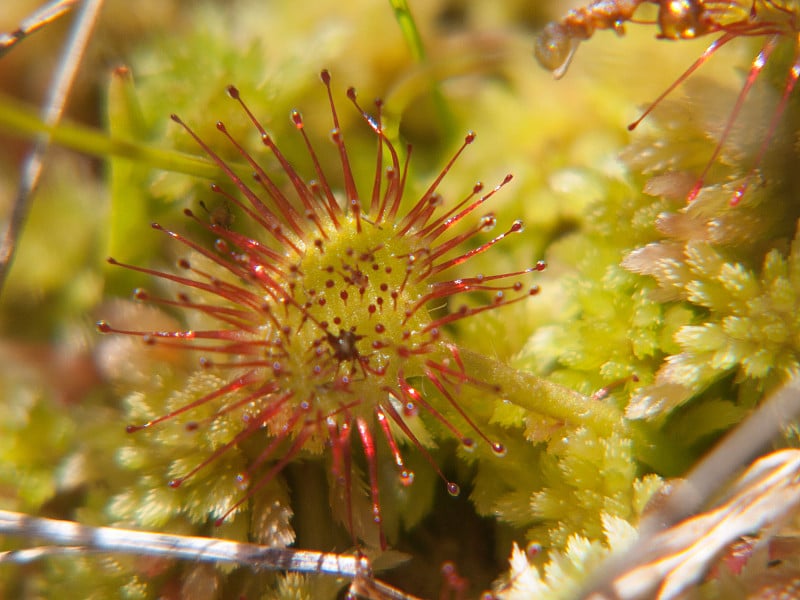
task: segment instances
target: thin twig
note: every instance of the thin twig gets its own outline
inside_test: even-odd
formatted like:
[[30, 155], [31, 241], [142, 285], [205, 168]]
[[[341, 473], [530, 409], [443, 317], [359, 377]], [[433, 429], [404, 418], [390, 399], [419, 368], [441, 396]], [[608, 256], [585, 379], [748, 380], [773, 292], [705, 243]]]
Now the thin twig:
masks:
[[54, 545], [80, 546], [110, 552], [120, 552], [210, 562], [234, 563], [260, 569], [289, 571], [303, 573], [321, 573], [354, 579], [358, 574], [370, 573], [369, 562], [364, 558], [352, 556], [265, 546], [212, 538], [176, 535], [103, 527], [86, 526], [75, 522], [34, 517], [9, 511], [0, 511], [0, 533], [43, 539]]
[[91, 551], [84, 546], [41, 546], [39, 547], [4, 551], [0, 552], [0, 563], [4, 563], [27, 564], [53, 556], [60, 555], [86, 555]]
[[[787, 424], [795, 420], [800, 413], [800, 379], [793, 379], [764, 402], [757, 411], [723, 439], [675, 488], [665, 499], [662, 505], [644, 518], [640, 526], [640, 536], [636, 543], [622, 554], [612, 557], [599, 569], [579, 597], [583, 599], [603, 599], [636, 598], [640, 588], [649, 592], [660, 585], [662, 576], [673, 585], [665, 573], [653, 567], [656, 563], [665, 564], [672, 559], [672, 550], [665, 541], [685, 532], [684, 524], [674, 526], [697, 513], [715, 494], [719, 492], [737, 471], [752, 461]], [[785, 498], [787, 488], [797, 495], [796, 480], [800, 471], [800, 458], [795, 450], [767, 455], [756, 462], [740, 479], [729, 509], [727, 504], [684, 523], [697, 537], [697, 544], [712, 547], [711, 538], [703, 538], [708, 534], [698, 523], [709, 523], [708, 532], [715, 532], [715, 518], [726, 518], [727, 534], [739, 535], [748, 530], [756, 530], [765, 523], [777, 521], [784, 517], [784, 512], [794, 510], [797, 504]], [[751, 518], [748, 527], [738, 528], [741, 520], [741, 502], [748, 508], [745, 515]], [[639, 579], [633, 588], [633, 575], [647, 572], [647, 582]], [[750, 481], [758, 474], [763, 480]], [[695, 548], [687, 542], [686, 548]], [[761, 498], [769, 499], [765, 505]], [[777, 461], [778, 468], [771, 470]]]
[[11, 32], [0, 34], [0, 58], [11, 50], [15, 45], [33, 33], [41, 29], [70, 11], [80, 0], [54, 0], [40, 7], [23, 20], [17, 29]]
[[104, 527], [87, 526], [75, 522], [35, 517], [9, 511], [0, 511], [0, 533], [47, 541], [51, 545], [0, 552], [0, 563], [27, 563], [51, 556], [111, 552], [219, 563], [226, 563], [247, 566], [253, 569], [329, 575], [351, 580], [351, 595], [372, 600], [419, 600], [373, 578], [371, 564], [365, 556], [350, 555], [274, 547], [213, 538], [168, 534]]

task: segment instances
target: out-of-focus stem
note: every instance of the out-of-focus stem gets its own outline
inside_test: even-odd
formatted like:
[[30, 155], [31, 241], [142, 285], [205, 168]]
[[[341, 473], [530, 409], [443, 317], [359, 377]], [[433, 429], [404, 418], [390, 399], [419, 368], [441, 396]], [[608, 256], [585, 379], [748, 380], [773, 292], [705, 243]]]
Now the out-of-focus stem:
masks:
[[[427, 64], [427, 57], [423, 41], [406, 0], [389, 0], [399, 26], [414, 59], [419, 64]], [[432, 89], [433, 99], [437, 115], [443, 131], [447, 134], [452, 134], [454, 129], [452, 116], [436, 80], [430, 82]]]
[[49, 132], [53, 143], [87, 154], [104, 158], [111, 156], [142, 162], [156, 168], [204, 178], [211, 178], [219, 176], [220, 170], [206, 159], [170, 150], [159, 149], [136, 141], [113, 138], [96, 129], [64, 121], [57, 127], [48, 127], [31, 109], [0, 93], [0, 127], [26, 137], [32, 137], [41, 132]]
[[394, 11], [396, 19], [415, 61], [420, 62], [425, 59], [425, 51], [423, 43], [410, 9], [406, 0], [388, 0]]

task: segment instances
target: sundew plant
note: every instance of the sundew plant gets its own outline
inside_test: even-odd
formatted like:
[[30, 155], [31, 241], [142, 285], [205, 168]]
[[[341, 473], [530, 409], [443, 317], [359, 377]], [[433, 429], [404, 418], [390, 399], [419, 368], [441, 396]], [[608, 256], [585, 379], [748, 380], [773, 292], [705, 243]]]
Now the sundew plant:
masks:
[[[102, 9], [63, 121], [52, 131], [53, 144], [0, 301], [0, 510], [106, 526], [366, 556], [378, 578], [409, 597], [574, 598], [607, 556], [635, 543], [639, 522], [666, 494], [663, 485], [682, 476], [772, 393], [798, 374], [800, 243], [797, 237], [797, 4], [794, 0], [733, 2], [606, 2], [564, 7], [561, 2], [294, 2], [259, 0], [127, 3], [109, 0]], [[0, 553], [0, 598], [335, 598], [347, 593], [345, 578], [78, 550], [20, 565]], [[11, 214], [22, 156], [39, 130], [48, 65], [59, 53], [69, 14], [40, 29], [0, 56], [1, 215]], [[747, 560], [709, 569], [697, 592], [709, 597], [750, 597], [794, 577], [792, 562]], [[0, 25], [12, 33], [36, 5], [21, 1]], [[31, 539], [0, 537], [0, 551], [32, 546]], [[751, 533], [768, 545], [756, 522]]]

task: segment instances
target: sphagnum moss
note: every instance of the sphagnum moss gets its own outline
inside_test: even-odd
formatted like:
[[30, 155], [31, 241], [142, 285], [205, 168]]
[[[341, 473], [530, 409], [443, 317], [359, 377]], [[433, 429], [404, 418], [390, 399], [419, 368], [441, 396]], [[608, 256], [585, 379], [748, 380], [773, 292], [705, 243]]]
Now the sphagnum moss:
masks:
[[[375, 431], [386, 441], [401, 484], [411, 485], [415, 475], [405, 464], [397, 438], [413, 443], [443, 480], [451, 496], [459, 494], [459, 485], [447, 479], [427, 450], [429, 444], [417, 416], [426, 412], [466, 448], [485, 442], [498, 457], [506, 454], [503, 444], [489, 438], [463, 405], [467, 389], [495, 397], [501, 390], [465, 368], [458, 348], [447, 340], [445, 329], [453, 322], [527, 298], [539, 288], [525, 288], [519, 277], [544, 268], [543, 262], [517, 272], [447, 279], [446, 273], [523, 229], [520, 220], [492, 239], [476, 244], [478, 235], [495, 227], [495, 216], [489, 212], [474, 225], [461, 225], [511, 179], [510, 175], [486, 193], [479, 183], [459, 202], [447, 205], [437, 193], [438, 185], [475, 136], [470, 132], [457, 152], [421, 196], [410, 205], [405, 195], [408, 166], [383, 132], [379, 106], [376, 118], [362, 111], [351, 88], [348, 95], [378, 139], [375, 173], [366, 201], [357, 187], [332, 95], [328, 72], [321, 75], [328, 92], [333, 120], [332, 141], [341, 161], [344, 195], [336, 195], [305, 132], [301, 113], [292, 110], [291, 119], [305, 143], [317, 180], [307, 182], [290, 163], [232, 86], [227, 91], [248, 116], [288, 182], [292, 194], [218, 123], [217, 128], [254, 170], [254, 184], [244, 182], [213, 148], [178, 117], [172, 117], [228, 176], [238, 195], [214, 183], [212, 190], [240, 209], [262, 234], [252, 238], [213, 220], [207, 223], [187, 209], [186, 214], [216, 237], [213, 251], [187, 236], [153, 225], [192, 251], [193, 257], [179, 260], [180, 274], [109, 261], [178, 285], [176, 300], [137, 290], [136, 299], [192, 312], [210, 327], [171, 331], [118, 329], [101, 320], [99, 331], [144, 337], [145, 342], [201, 352], [201, 369], [214, 377], [193, 377], [194, 391], [143, 424], [128, 426], [130, 433], [182, 423], [187, 431], [209, 430], [210, 446], [178, 462], [194, 464], [170, 480], [170, 487], [189, 486], [198, 472], [212, 470], [221, 459], [244, 445], [257, 444], [258, 451], [235, 477], [243, 495], [223, 509], [211, 500], [206, 510], [220, 522], [235, 512], [305, 450], [331, 449], [331, 469], [349, 508], [358, 489], [354, 487], [352, 445], [359, 444], [366, 461], [373, 520], [380, 530], [381, 508]], [[486, 304], [442, 311], [441, 305], [475, 292], [490, 296]], [[346, 522], [355, 539], [354, 516], [348, 507]], [[381, 530], [380, 546], [387, 546]]]
[[[758, 55], [746, 73], [738, 96], [733, 95], [733, 109], [720, 110], [716, 101], [728, 92], [718, 85], [693, 78], [686, 83], [690, 102], [665, 101], [662, 94], [650, 119], [655, 131], [645, 139], [639, 135], [623, 156], [631, 172], [654, 176], [644, 189], [652, 198], [637, 193], [609, 194], [593, 208], [594, 217], [578, 236], [553, 245], [547, 258], [553, 263], [570, 261], [578, 267], [578, 277], [569, 282], [573, 319], [539, 330], [529, 342], [530, 363], [549, 364], [547, 378], [590, 392], [592, 380], [637, 375], [637, 380], [616, 391], [616, 400], [632, 419], [647, 419], [699, 458], [713, 438], [740, 422], [771, 389], [796, 376], [798, 351], [796, 331], [796, 227], [800, 214], [796, 200], [796, 107], [792, 95], [797, 74], [796, 2], [721, 2], [712, 28], [704, 32], [721, 36], [675, 84], [682, 83], [722, 45], [735, 40], [759, 45]], [[549, 563], [540, 573], [517, 551], [512, 558], [512, 578], [500, 597], [570, 597], [562, 581], [581, 577], [580, 572], [564, 577], [560, 563], [586, 572], [599, 554], [585, 551], [603, 536], [611, 548], [624, 546], [624, 540], [613, 539], [605, 515], [601, 531], [586, 531], [583, 538], [569, 537], [565, 555], [553, 552]], [[556, 505], [565, 495], [546, 488], [534, 496], [534, 510], [564, 514]], [[612, 5], [635, 7], [643, 3], [595, 3], [585, 9], [599, 11]], [[663, 9], [673, 6], [705, 7], [703, 3], [652, 2]], [[582, 480], [575, 496], [600, 487]], [[541, 538], [559, 533], [557, 528], [545, 526]], [[770, 104], [758, 105], [758, 94], [773, 98]], [[630, 223], [630, 230], [620, 236], [619, 222]], [[582, 38], [575, 30], [572, 50]]]

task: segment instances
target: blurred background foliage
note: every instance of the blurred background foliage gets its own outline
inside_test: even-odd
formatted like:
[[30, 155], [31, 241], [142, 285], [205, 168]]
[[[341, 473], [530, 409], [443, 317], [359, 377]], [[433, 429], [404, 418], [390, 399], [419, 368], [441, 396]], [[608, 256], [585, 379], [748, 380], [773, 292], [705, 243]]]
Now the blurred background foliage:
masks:
[[[491, 187], [512, 172], [515, 179], [495, 200], [499, 231], [521, 217], [526, 231], [471, 262], [470, 270], [489, 273], [515, 271], [546, 258], [537, 298], [470, 319], [450, 332], [457, 343], [501, 364], [475, 359], [475, 377], [497, 379], [506, 397], [485, 399], [481, 418], [501, 435], [509, 453], [500, 461], [489, 452], [466, 455], [444, 439], [435, 456], [465, 493], [451, 499], [418, 455], [407, 452], [419, 480], [407, 491], [388, 476], [382, 486], [390, 544], [409, 559], [380, 576], [412, 594], [435, 596], [441, 584], [440, 565], [449, 559], [468, 577], [474, 597], [504, 573], [513, 542], [543, 544], [539, 563], [573, 564], [565, 578], [577, 583], [610, 547], [633, 535], [618, 523], [634, 524], [662, 477], [678, 476], [724, 432], [742, 420], [768, 392], [797, 372], [800, 353], [797, 173], [795, 99], [767, 155], [761, 175], [738, 208], [727, 205], [736, 183], [748, 174], [774, 106], [792, 53], [776, 56], [747, 104], [696, 202], [686, 206], [685, 195], [711, 154], [759, 39], [739, 39], [678, 90], [633, 134], [625, 128], [645, 102], [658, 96], [709, 43], [655, 41], [655, 26], [630, 25], [624, 39], [604, 31], [583, 45], [564, 80], [555, 81], [531, 57], [534, 34], [569, 7], [558, 0], [437, 0], [410, 4], [426, 57], [416, 57], [389, 3], [376, 0], [296, 2], [277, 0], [131, 2], [108, 0], [99, 22], [0, 301], [0, 507], [36, 515], [274, 543], [296, 542], [299, 548], [346, 551], [350, 540], [328, 507], [327, 463], [310, 458], [290, 466], [245, 514], [216, 529], [207, 520], [210, 507], [237, 495], [224, 464], [205, 475], [205, 492], [173, 490], [166, 486], [176, 456], [159, 454], [176, 443], [126, 435], [124, 426], [192, 386], [182, 357], [148, 352], [133, 340], [100, 338], [93, 325], [99, 317], [167, 330], [177, 317], [129, 303], [131, 290], [147, 279], [106, 265], [105, 256], [161, 269], [176, 259], [148, 223], [183, 224], [182, 209], [227, 210], [207, 190], [214, 170], [168, 116], [176, 112], [206, 140], [219, 139], [213, 123], [222, 119], [236, 138], [256, 148], [257, 134], [224, 89], [234, 83], [287, 155], [303, 165], [303, 146], [287, 114], [299, 108], [317, 148], [329, 147], [330, 111], [317, 73], [329, 68], [356, 174], [363, 182], [374, 168], [374, 137], [343, 97], [352, 84], [365, 106], [382, 97], [391, 136], [414, 146], [410, 187], [420, 193], [471, 129], [479, 135], [441, 186], [445, 198], [462, 198], [479, 178]], [[330, 598], [344, 584], [323, 578], [256, 574], [160, 560], [90, 557], [50, 559], [23, 569], [0, 564], [0, 597], [125, 598]], [[20, 162], [32, 136], [24, 118], [39, 106], [69, 21], [67, 17], [33, 36], [0, 60], [0, 215], [9, 214]], [[539, 402], [534, 377], [579, 393], [588, 410], [604, 411], [605, 420]], [[2, 10], [0, 30], [10, 31], [37, 3], [17, 0]], [[538, 592], [562, 597], [571, 587], [566, 586]], [[337, 156], [326, 151], [322, 162], [333, 167]], [[108, 138], [126, 142], [109, 152]]]

